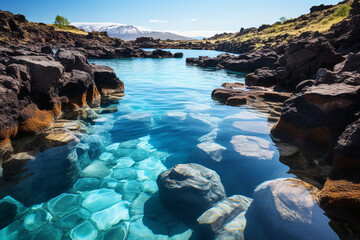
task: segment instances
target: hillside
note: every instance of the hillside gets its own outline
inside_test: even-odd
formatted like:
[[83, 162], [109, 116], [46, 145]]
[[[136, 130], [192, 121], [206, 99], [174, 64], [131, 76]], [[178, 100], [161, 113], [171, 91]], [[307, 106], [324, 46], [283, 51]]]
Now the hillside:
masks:
[[310, 9], [310, 13], [299, 16], [301, 17], [286, 20], [282, 22], [279, 21], [271, 25], [264, 24], [258, 28], [248, 28], [246, 29], [242, 28], [239, 32], [231, 33], [218, 34], [206, 40], [212, 43], [216, 43], [218, 46], [218, 50], [225, 50], [225, 44], [231, 42], [233, 47], [236, 48], [234, 52], [244, 52], [259, 49], [263, 47], [267, 47], [276, 46], [280, 44], [285, 43], [303, 34], [308, 34], [311, 32], [325, 33], [330, 30], [332, 26], [341, 22], [347, 17], [351, 9], [352, 0], [350, 0], [341, 2], [335, 6], [331, 5], [325, 5], [315, 6]]
[[72, 44], [72, 46], [76, 42], [82, 42], [108, 44], [118, 44], [121, 40], [109, 37], [106, 33], [98, 32], [94, 32], [88, 33], [79, 29], [74, 26], [69, 26], [63, 29], [57, 27], [51, 24], [37, 23], [28, 21], [22, 14], [16, 14], [6, 11], [0, 11], [0, 45], [27, 44], [45, 44], [56, 45], [63, 44], [67, 45]]

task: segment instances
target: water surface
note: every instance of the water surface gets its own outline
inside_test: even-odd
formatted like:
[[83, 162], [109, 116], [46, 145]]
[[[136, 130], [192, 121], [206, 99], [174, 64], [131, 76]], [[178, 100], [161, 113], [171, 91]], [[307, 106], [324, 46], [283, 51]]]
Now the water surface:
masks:
[[183, 59], [126, 59], [90, 60], [90, 62], [112, 67], [125, 85], [125, 94], [117, 105], [118, 111], [114, 113], [102, 114], [93, 125], [88, 125], [88, 134], [78, 135], [80, 144], [46, 150], [27, 163], [19, 174], [19, 179], [5, 188], [4, 192], [12, 196], [2, 199], [0, 204], [10, 204], [17, 207], [17, 214], [9, 226], [0, 231], [0, 239], [92, 239], [111, 239], [115, 236], [119, 239], [125, 238], [128, 230], [128, 239], [149, 239], [155, 236], [159, 239], [188, 239], [191, 235], [191, 230], [172, 217], [161, 205], [157, 196], [156, 178], [160, 172], [179, 163], [198, 163], [214, 170], [219, 174], [228, 196], [239, 194], [251, 197], [256, 186], [264, 181], [281, 177], [289, 177], [288, 167], [279, 162], [279, 154], [269, 135], [269, 130], [272, 124], [267, 122], [267, 116], [247, 106], [237, 107], [226, 106], [211, 99], [211, 92], [225, 82], [244, 82], [244, 74], [234, 73], [223, 70], [205, 69], [185, 65], [185, 57], [217, 56], [220, 52], [200, 50], [180, 50], [185, 54]]

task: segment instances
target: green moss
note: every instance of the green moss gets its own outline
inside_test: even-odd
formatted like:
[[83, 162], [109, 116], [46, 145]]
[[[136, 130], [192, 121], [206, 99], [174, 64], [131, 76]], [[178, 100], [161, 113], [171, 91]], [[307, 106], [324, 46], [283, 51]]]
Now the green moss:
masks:
[[343, 5], [337, 9], [333, 15], [333, 17], [347, 17], [349, 15], [351, 8], [351, 6], [347, 4], [345, 4]]

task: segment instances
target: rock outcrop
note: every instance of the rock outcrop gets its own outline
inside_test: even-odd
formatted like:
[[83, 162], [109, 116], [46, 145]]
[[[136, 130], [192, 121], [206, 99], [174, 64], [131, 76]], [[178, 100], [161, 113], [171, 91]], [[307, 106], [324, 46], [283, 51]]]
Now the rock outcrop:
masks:
[[181, 164], [177, 165], [171, 169], [164, 172], [159, 175], [157, 182], [159, 189], [159, 195], [164, 206], [174, 213], [179, 218], [188, 223], [195, 223], [197, 218], [204, 212], [225, 198], [225, 192], [219, 176], [215, 172], [200, 165], [192, 163], [188, 164]]
[[1, 101], [0, 103], [1, 107], [0, 118], [1, 124], [0, 135], [1, 149], [11, 151], [11, 141], [20, 136], [37, 134], [43, 132], [50, 127], [54, 120], [60, 117], [67, 112], [79, 111], [80, 114], [72, 116], [86, 118], [86, 112], [78, 109], [99, 105], [101, 98], [101, 94], [104, 96], [111, 93], [123, 92], [124, 88], [123, 84], [116, 76], [113, 70], [107, 67], [90, 65], [82, 54], [78, 52], [63, 50], [58, 50], [54, 57], [50, 54], [46, 54], [34, 51], [14, 48], [12, 49], [6, 49], [2, 52], [3, 56], [0, 60], [4, 66], [0, 76]]
[[272, 67], [277, 60], [279, 56], [273, 51], [259, 51], [261, 52], [248, 53], [237, 56], [228, 54], [221, 54], [215, 58], [204, 57], [194, 58], [187, 58], [185, 62], [189, 65], [193, 65], [201, 67], [211, 67], [222, 68], [233, 71], [242, 72], [246, 73], [254, 71], [259, 68], [266, 67]]
[[359, 158], [360, 160], [360, 118], [347, 126], [345, 130], [339, 138], [333, 152], [334, 153], [333, 168], [323, 188], [318, 196], [320, 205], [328, 216], [336, 222], [345, 222], [351, 233], [347, 236], [342, 232], [338, 232], [339, 236], [346, 238], [358, 236], [360, 235], [360, 200], [360, 181], [359, 177], [360, 165]]

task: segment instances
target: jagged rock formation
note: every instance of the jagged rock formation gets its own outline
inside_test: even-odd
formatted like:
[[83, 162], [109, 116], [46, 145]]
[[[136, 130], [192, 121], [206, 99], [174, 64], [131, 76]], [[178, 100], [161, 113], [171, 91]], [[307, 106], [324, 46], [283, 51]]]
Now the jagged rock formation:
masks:
[[72, 118], [79, 117], [85, 119], [87, 115], [86, 111], [82, 110], [90, 106], [99, 106], [101, 97], [113, 93], [123, 92], [124, 88], [123, 84], [116, 76], [113, 70], [104, 66], [98, 66], [90, 65], [82, 54], [78, 52], [59, 49], [55, 55], [38, 52], [20, 49], [19, 51], [2, 47], [0, 62], [3, 70], [0, 72], [1, 106], [1, 121], [0, 140], [2, 150], [7, 150], [11, 151], [11, 141], [17, 137], [41, 133], [50, 127], [54, 120], [69, 112], [73, 113]]
[[[281, 98], [280, 102], [284, 101], [279, 121], [275, 124], [271, 132], [272, 136], [277, 140], [293, 143], [318, 154], [316, 158], [303, 155], [297, 152], [289, 154], [287, 150], [278, 150], [285, 156], [280, 158], [286, 163], [297, 168], [292, 172], [302, 179], [317, 185], [321, 190], [318, 196], [319, 205], [332, 220], [331, 225], [340, 237], [346, 239], [356, 239], [360, 236], [359, 201], [359, 180], [358, 176], [360, 153], [357, 149], [360, 141], [358, 137], [360, 105], [360, 36], [359, 31], [360, 5], [359, 0], [340, 2], [344, 10], [350, 9], [348, 17], [333, 26], [327, 31], [320, 34], [307, 32], [289, 40], [289, 44], [276, 47], [268, 46], [257, 52], [248, 52], [254, 50], [245, 47], [241, 50], [247, 53], [236, 56], [221, 55], [215, 58], [201, 57], [197, 59], [187, 59], [187, 64], [203, 67], [210, 67], [221, 68], [249, 73], [245, 79], [247, 87], [241, 84], [225, 84], [223, 89], [215, 89], [211, 95], [214, 99], [229, 105], [253, 104], [258, 99], [265, 99], [263, 90], [280, 91], [286, 90], [294, 92], [290, 98]], [[326, 6], [312, 8], [311, 14], [318, 14], [322, 11], [333, 11], [334, 7]], [[298, 162], [290, 162], [291, 156]]]

